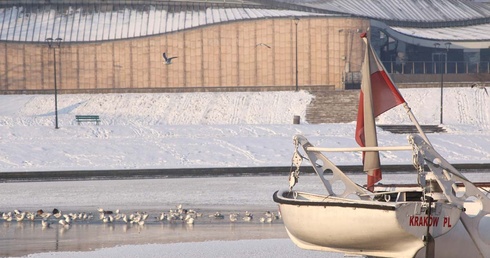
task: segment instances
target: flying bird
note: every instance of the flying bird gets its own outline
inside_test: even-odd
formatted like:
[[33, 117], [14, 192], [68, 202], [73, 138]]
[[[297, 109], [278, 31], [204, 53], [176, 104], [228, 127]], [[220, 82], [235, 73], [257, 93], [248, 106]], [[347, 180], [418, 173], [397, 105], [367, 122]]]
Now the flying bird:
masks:
[[472, 83], [471, 88], [478, 87], [476, 88], [484, 90], [488, 97], [489, 94], [485, 86], [477, 84], [473, 84]]
[[255, 47], [262, 46], [264, 46], [270, 49], [271, 47], [268, 45], [264, 43], [258, 43], [258, 45], [257, 43]]
[[166, 65], [167, 63], [167, 65], [172, 63], [172, 59], [176, 58], [178, 57], [167, 57], [166, 52], [163, 53], [163, 58], [165, 62]]

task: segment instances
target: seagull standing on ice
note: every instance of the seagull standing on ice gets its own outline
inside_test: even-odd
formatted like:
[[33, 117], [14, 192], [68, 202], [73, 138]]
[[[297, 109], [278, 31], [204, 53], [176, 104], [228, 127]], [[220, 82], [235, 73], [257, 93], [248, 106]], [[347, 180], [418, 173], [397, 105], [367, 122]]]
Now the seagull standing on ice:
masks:
[[229, 216], [230, 221], [232, 222], [236, 222], [238, 219], [238, 214], [236, 213], [230, 213]]
[[46, 221], [48, 220], [42, 219], [42, 223], [41, 221], [42, 225], [43, 230], [45, 228], [51, 227], [50, 226], [50, 222]]
[[69, 217], [62, 216], [64, 217], [58, 221], [58, 223], [64, 226], [65, 226], [69, 227], [70, 225]]
[[209, 216], [209, 217], [217, 219], [224, 219], [224, 215], [222, 215], [219, 211], [215, 213], [210, 215]]
[[195, 220], [193, 216], [189, 214], [187, 214], [184, 220], [187, 224], [194, 224], [194, 220]]
[[52, 212], [52, 214], [55, 218], [59, 219], [62, 215], [61, 211], [57, 210], [59, 209], [54, 208]]
[[16, 213], [15, 216], [16, 221], [18, 221], [19, 222], [24, 220], [26, 216], [26, 212], [19, 212], [21, 213]]
[[172, 59], [179, 58], [177, 57], [167, 57], [166, 52], [163, 53], [163, 58], [165, 62], [165, 64], [169, 65], [170, 64], [172, 63]]
[[6, 213], [3, 213], [2, 218], [6, 221], [12, 221], [13, 217], [12, 218], [12, 213], [10, 212]]
[[244, 216], [243, 219], [245, 221], [251, 221], [253, 218], [253, 214], [247, 211], [246, 211]]
[[47, 213], [45, 212], [41, 209], [37, 211], [37, 215], [41, 217], [42, 219], [46, 220], [52, 215], [51, 213]]

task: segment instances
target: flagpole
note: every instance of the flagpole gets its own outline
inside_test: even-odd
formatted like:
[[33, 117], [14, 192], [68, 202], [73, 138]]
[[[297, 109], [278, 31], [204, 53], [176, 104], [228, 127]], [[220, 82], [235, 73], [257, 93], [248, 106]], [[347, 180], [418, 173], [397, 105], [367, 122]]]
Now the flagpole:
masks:
[[407, 112], [407, 115], [408, 113], [410, 119], [417, 129], [423, 139], [431, 146], [433, 146], [432, 145], [425, 133], [422, 129], [421, 127], [410, 108], [406, 102], [405, 103], [404, 101], [403, 106]]

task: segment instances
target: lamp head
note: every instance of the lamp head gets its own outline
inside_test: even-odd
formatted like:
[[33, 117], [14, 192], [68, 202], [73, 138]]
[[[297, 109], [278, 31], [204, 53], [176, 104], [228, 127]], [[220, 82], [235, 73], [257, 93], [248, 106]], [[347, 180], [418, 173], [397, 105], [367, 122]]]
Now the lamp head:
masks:
[[45, 40], [48, 44], [49, 47], [52, 47], [53, 38], [46, 38]]
[[299, 23], [300, 19], [299, 18], [295, 16], [293, 19], [294, 23], [297, 25]]
[[448, 51], [452, 43], [451, 42], [447, 42], [445, 43], [446, 49]]
[[60, 47], [62, 39], [62, 38], [59, 37], [55, 39], [55, 41], [58, 47]]
[[[48, 44], [48, 45], [50, 48], [55, 46], [60, 47], [62, 39], [62, 38], [57, 37], [59, 38], [54, 39], [50, 37], [51, 38], [46, 38], [45, 40]], [[53, 43], [54, 41], [55, 45], [53, 45]]]

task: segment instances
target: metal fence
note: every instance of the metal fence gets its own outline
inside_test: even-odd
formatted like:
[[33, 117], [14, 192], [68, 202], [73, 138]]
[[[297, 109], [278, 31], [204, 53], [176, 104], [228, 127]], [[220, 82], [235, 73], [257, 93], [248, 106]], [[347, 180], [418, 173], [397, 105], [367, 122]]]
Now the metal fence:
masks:
[[458, 61], [436, 62], [426, 61], [406, 62], [402, 63], [392, 61], [394, 62], [382, 62], [388, 73], [409, 74], [437, 74], [441, 73], [448, 74], [458, 74], [479, 73], [483, 73], [490, 74], [490, 61], [480, 62], [470, 62]]

